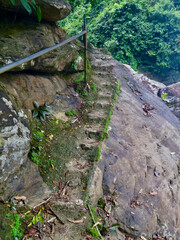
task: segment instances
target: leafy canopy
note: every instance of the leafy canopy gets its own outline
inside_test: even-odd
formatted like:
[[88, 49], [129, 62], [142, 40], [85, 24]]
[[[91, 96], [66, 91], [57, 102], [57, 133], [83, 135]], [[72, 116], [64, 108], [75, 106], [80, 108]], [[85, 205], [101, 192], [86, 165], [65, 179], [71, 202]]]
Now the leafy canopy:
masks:
[[88, 37], [89, 42], [93, 43], [96, 47], [105, 48], [118, 60], [124, 63], [130, 64], [135, 69], [141, 69], [160, 75], [166, 74], [169, 70], [180, 71], [180, 5], [179, 0], [153, 0], [149, 1], [145, 0], [114, 0], [108, 1], [104, 0], [98, 1], [75, 0], [77, 1], [70, 1], [73, 5], [73, 12], [64, 20], [59, 22], [58, 24], [66, 29], [71, 36], [82, 30], [83, 15], [86, 13], [88, 25]]

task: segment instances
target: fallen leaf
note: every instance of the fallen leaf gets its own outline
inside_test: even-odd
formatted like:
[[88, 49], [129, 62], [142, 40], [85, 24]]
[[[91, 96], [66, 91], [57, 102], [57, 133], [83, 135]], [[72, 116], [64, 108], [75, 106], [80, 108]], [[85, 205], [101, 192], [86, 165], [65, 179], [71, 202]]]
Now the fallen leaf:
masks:
[[54, 165], [51, 163], [52, 170], [53, 169], [55, 169]]
[[151, 196], [154, 196], [158, 194], [158, 191], [156, 190], [149, 193]]
[[88, 240], [92, 240], [92, 237], [88, 235], [86, 235], [86, 237]]
[[14, 196], [14, 199], [17, 200], [21, 200], [25, 201], [27, 199], [26, 196]]
[[61, 191], [63, 187], [63, 183], [62, 179], [59, 183], [58, 189], [59, 188]]
[[30, 210], [25, 213], [23, 214], [26, 215], [32, 211]]
[[68, 170], [65, 174], [66, 179], [69, 175], [69, 171]]
[[53, 184], [58, 184], [58, 182], [56, 181], [52, 181]]
[[49, 138], [52, 142], [53, 138], [53, 135], [51, 135], [53, 134], [49, 135]]

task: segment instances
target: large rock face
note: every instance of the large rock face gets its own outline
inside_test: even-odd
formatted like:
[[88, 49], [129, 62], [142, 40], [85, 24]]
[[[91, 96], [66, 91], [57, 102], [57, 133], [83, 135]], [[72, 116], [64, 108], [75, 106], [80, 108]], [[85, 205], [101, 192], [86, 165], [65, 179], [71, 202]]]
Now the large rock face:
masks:
[[[6, 32], [0, 35], [0, 67], [13, 62], [37, 52], [41, 50], [54, 45], [62, 41], [66, 38], [66, 34], [61, 28], [52, 26], [47, 24], [34, 24], [27, 22], [28, 25], [21, 29], [21, 23], [17, 22], [15, 27], [7, 34]], [[11, 71], [21, 71], [26, 70], [42, 72], [51, 72], [49, 73], [59, 72], [70, 67], [73, 60], [77, 54], [77, 47], [73, 43], [69, 43], [69, 44], [57, 49], [27, 63], [23, 64], [16, 68]]]
[[[41, 8], [42, 18], [43, 20], [50, 21], [57, 21], [63, 19], [68, 16], [71, 11], [71, 7], [69, 3], [63, 0], [52, 0], [54, 1], [46, 0], [36, 0], [36, 4]], [[0, 8], [6, 11], [14, 12], [16, 14], [22, 14], [26, 16], [30, 15], [29, 14], [22, 5], [21, 2], [16, 0], [16, 4], [14, 5], [11, 4], [10, 0], [0, 0]], [[37, 15], [35, 11], [34, 10], [30, 16], [38, 18], [37, 17]]]
[[[30, 161], [27, 156], [30, 149], [30, 145], [31, 135], [29, 126], [29, 120], [32, 116], [31, 110], [33, 109], [33, 101], [37, 101], [41, 105], [46, 102], [50, 105], [54, 102], [58, 95], [59, 99], [63, 95], [69, 94], [67, 84], [62, 76], [62, 72], [70, 69], [78, 54], [78, 48], [73, 42], [32, 61], [26, 64], [23, 64], [10, 72], [5, 73], [0, 75], [0, 173], [0, 200], [7, 200], [10, 195], [25, 195], [29, 201], [29, 205], [34, 205], [39, 202], [50, 193], [48, 188], [43, 182], [39, 172], [37, 166]], [[0, 28], [0, 67], [32, 54], [63, 41], [67, 38], [65, 31], [53, 24], [43, 23], [37, 24], [30, 18], [22, 18], [19, 14], [12, 24], [13, 18], [9, 11], [17, 11], [18, 7], [11, 4], [9, 0], [5, 1], [0, 1], [0, 8], [3, 9], [1, 16], [4, 28]], [[41, 8], [45, 20], [52, 21], [58, 20], [67, 16], [70, 11], [70, 5], [62, 0], [56, 1], [43, 0], [35, 1]], [[18, 0], [20, 14], [26, 12]], [[6, 18], [2, 17], [5, 11]]]
[[36, 101], [41, 105], [47, 102], [47, 104], [51, 104], [55, 99], [57, 94], [58, 93], [62, 91], [64, 92], [67, 87], [67, 86], [62, 76], [61, 77], [56, 75], [48, 75], [44, 76], [38, 75], [22, 74], [18, 73], [20, 74], [6, 74], [0, 75], [0, 88], [2, 89], [6, 89], [6, 91], [10, 97], [12, 101], [15, 101], [19, 107], [23, 109], [28, 116], [31, 115], [31, 111], [34, 107], [33, 105], [33, 101]]
[[102, 59], [106, 57], [100, 53], [93, 62], [96, 67], [105, 65], [104, 67], [109, 65], [114, 66], [113, 73], [121, 80], [121, 93], [115, 107], [111, 122], [111, 127], [109, 133], [109, 139], [105, 140], [102, 146], [102, 155], [100, 159], [99, 166], [96, 168], [99, 176], [99, 180], [94, 180], [96, 186], [101, 186], [97, 181], [102, 181], [103, 192], [106, 199], [114, 199], [115, 206], [110, 214], [115, 223], [119, 223], [121, 230], [134, 236], [139, 237], [143, 236], [147, 239], [152, 238], [152, 234], [158, 232], [161, 236], [166, 237], [170, 236], [174, 233], [179, 240], [180, 236], [180, 175], [179, 171], [180, 163], [180, 124], [179, 120], [162, 101], [152, 93], [143, 87], [143, 83], [138, 83], [134, 76], [129, 70], [126, 65], [121, 64], [111, 59], [105, 62]]

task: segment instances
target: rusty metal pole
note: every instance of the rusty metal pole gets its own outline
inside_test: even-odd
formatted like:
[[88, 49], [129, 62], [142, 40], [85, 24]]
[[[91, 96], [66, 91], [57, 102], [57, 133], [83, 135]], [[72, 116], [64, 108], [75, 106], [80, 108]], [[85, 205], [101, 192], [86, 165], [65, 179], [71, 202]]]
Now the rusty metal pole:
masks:
[[84, 23], [83, 30], [86, 31], [86, 32], [83, 36], [84, 46], [84, 83], [86, 87], [87, 83], [87, 29], [86, 21], [86, 17], [84, 14]]

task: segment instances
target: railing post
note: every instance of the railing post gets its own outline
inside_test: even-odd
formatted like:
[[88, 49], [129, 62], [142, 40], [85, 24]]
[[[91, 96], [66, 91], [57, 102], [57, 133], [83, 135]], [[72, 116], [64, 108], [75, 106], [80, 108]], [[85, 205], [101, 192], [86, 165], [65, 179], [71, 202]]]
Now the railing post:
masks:
[[[84, 47], [84, 81], [86, 87], [87, 81], [87, 32], [83, 35]], [[87, 31], [86, 18], [85, 14], [84, 16], [84, 23], [83, 30]]]

